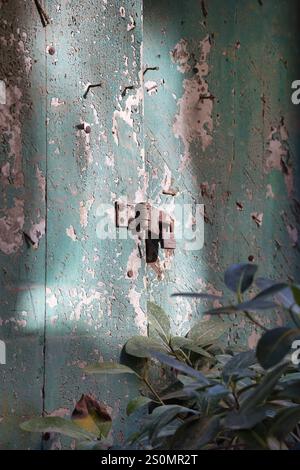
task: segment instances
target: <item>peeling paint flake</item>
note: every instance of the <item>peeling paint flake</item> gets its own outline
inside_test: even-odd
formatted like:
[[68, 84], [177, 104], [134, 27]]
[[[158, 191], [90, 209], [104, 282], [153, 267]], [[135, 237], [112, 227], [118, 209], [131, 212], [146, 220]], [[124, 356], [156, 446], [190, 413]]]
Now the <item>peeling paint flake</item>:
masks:
[[158, 85], [156, 81], [152, 81], [150, 80], [146, 82], [145, 83], [145, 87], [146, 91], [150, 96], [155, 95], [158, 91]]
[[[202, 151], [205, 151], [212, 141], [213, 121], [212, 117], [213, 105], [213, 97], [210, 92], [208, 84], [204, 77], [208, 76], [209, 68], [207, 62], [207, 58], [210, 52], [211, 47], [209, 35], [200, 42], [200, 56], [199, 61], [194, 68], [195, 73], [193, 77], [189, 79], [184, 79], [183, 84], [184, 92], [182, 97], [178, 101], [179, 112], [175, 117], [173, 127], [174, 135], [182, 140], [184, 147], [184, 155], [181, 164], [180, 171], [182, 171], [187, 163], [190, 159], [190, 144], [197, 139], [201, 141]], [[182, 58], [179, 62], [182, 66]]]
[[135, 322], [139, 330], [142, 335], [146, 335], [147, 333], [147, 315], [142, 309], [140, 305], [140, 299], [142, 294], [137, 292], [133, 286], [129, 291], [128, 296], [130, 303], [134, 308], [135, 314], [136, 314], [135, 318]]
[[58, 99], [60, 98], [53, 97], [51, 100], [51, 106], [56, 108], [61, 106], [65, 104], [65, 101]]
[[17, 188], [24, 187], [24, 177], [22, 169], [22, 147], [21, 124], [21, 115], [23, 107], [22, 98], [22, 91], [16, 86], [10, 86], [6, 88], [6, 104], [0, 105], [0, 133], [8, 137], [9, 149], [8, 157], [13, 159], [13, 162], [11, 170], [11, 176], [13, 181], [13, 185]]
[[92, 198], [85, 202], [83, 201], [80, 202], [80, 223], [83, 228], [87, 227], [88, 223], [88, 215], [91, 208], [95, 200], [95, 199], [93, 196]]
[[289, 197], [291, 197], [293, 193], [294, 189], [294, 183], [293, 170], [289, 160], [288, 136], [288, 132], [286, 128], [282, 119], [279, 126], [271, 129], [271, 132], [269, 136], [267, 154], [265, 160], [265, 172], [268, 173], [274, 170], [282, 172]]
[[22, 231], [24, 224], [24, 201], [16, 198], [14, 200], [14, 207], [10, 208], [6, 210], [6, 215], [0, 219], [0, 249], [4, 254], [10, 255], [18, 251], [23, 244], [23, 238]]
[[185, 73], [189, 72], [191, 68], [189, 64], [188, 63], [190, 59], [190, 54], [188, 51], [188, 43], [186, 39], [181, 39], [176, 45], [174, 49], [170, 53], [172, 61], [177, 64], [178, 64], [177, 68], [181, 73]]
[[[113, 121], [112, 132], [116, 145], [118, 146], [120, 142], [120, 133], [119, 124], [121, 120], [129, 127], [133, 129], [134, 125], [133, 113], [138, 107], [143, 98], [143, 91], [141, 86], [135, 94], [130, 94], [126, 100], [124, 110], [119, 103], [118, 105], [118, 109], [114, 111], [113, 116]], [[138, 145], [136, 132], [133, 130], [133, 138], [134, 142]]]
[[77, 237], [76, 233], [73, 226], [71, 224], [70, 227], [66, 229], [66, 233], [68, 237], [72, 239], [73, 241], [77, 241], [78, 240]]

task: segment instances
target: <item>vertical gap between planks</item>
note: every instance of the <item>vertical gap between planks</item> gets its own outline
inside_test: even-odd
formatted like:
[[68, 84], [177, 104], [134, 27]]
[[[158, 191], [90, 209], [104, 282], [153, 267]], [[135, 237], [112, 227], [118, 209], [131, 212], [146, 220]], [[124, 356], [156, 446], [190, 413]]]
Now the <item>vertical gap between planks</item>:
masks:
[[[44, 63], [45, 69], [45, 138], [46, 142], [45, 155], [46, 159], [45, 166], [45, 260], [44, 283], [44, 320], [43, 343], [43, 373], [42, 396], [42, 415], [45, 416], [46, 406], [46, 342], [47, 338], [46, 334], [47, 328], [47, 305], [46, 301], [47, 287], [47, 270], [48, 248], [48, 179], [48, 112], [48, 68], [47, 45], [47, 29], [45, 26], [44, 31], [44, 54], [45, 59]], [[43, 450], [43, 436], [42, 438], [41, 445]], [[44, 4], [47, 2], [43, 2]]]
[[[141, 27], [142, 45], [140, 49], [140, 61], [141, 75], [142, 97], [142, 123], [141, 127], [142, 131], [142, 141], [143, 161], [145, 176], [147, 179], [147, 193], [145, 196], [146, 202], [149, 202], [149, 194], [150, 176], [150, 172], [148, 163], [148, 158], [146, 154], [146, 135], [145, 128], [146, 130], [145, 120], [146, 110], [145, 103], [144, 70], [145, 63], [144, 62], [145, 40], [144, 29], [145, 31], [145, 0], [141, 0]], [[146, 241], [144, 240], [144, 244], [143, 248], [145, 268], [144, 269], [144, 273], [146, 277], [145, 300], [145, 308], [147, 323], [147, 336], [149, 336], [148, 308], [149, 292], [150, 294], [149, 284], [149, 280], [148, 276], [150, 269], [146, 261]]]

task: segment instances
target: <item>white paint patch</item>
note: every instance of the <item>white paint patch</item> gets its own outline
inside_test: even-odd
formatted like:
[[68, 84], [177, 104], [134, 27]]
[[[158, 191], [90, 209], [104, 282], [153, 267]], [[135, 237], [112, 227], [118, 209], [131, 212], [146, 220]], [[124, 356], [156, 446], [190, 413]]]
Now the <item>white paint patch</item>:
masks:
[[127, 269], [127, 273], [131, 273], [132, 274], [130, 278], [131, 279], [136, 280], [138, 276], [140, 268], [141, 268], [141, 259], [139, 251], [137, 247], [135, 248], [134, 248], [128, 259], [127, 266], [126, 271]]
[[93, 196], [92, 198], [86, 201], [87, 202], [81, 201], [80, 204], [80, 209], [79, 207], [80, 215], [80, 223], [83, 228], [87, 227], [88, 223], [88, 215], [91, 208], [95, 200], [95, 199]]
[[128, 32], [133, 30], [134, 28], [135, 30], [136, 24], [134, 19], [131, 15], [129, 16], [130, 22], [127, 26], [127, 30]]
[[[138, 112], [140, 103], [143, 103], [143, 71], [141, 70], [139, 74], [140, 85], [135, 94], [129, 95], [126, 100], [124, 109], [122, 108], [120, 103], [118, 103], [118, 109], [114, 111], [112, 121], [112, 132], [116, 145], [118, 146], [120, 142], [119, 121], [123, 121], [129, 128], [134, 128], [134, 120], [132, 116], [134, 111]], [[132, 136], [133, 140], [138, 147], [139, 145], [136, 132], [133, 130]], [[128, 138], [126, 138], [126, 142], [121, 143], [125, 148], [128, 144]], [[143, 52], [143, 43], [140, 47], [142, 58]], [[119, 100], [122, 101], [122, 97], [120, 95]]]
[[98, 113], [94, 105], [95, 104], [91, 104], [91, 108], [93, 112], [94, 120], [94, 122], [97, 126], [100, 123]]
[[213, 100], [207, 83], [204, 77], [208, 76], [209, 68], [207, 62], [207, 58], [211, 48], [209, 36], [200, 42], [200, 56], [199, 61], [195, 67], [197, 73], [190, 79], [183, 80], [184, 95], [178, 100], [179, 112], [175, 117], [173, 128], [174, 135], [182, 140], [184, 147], [184, 153], [180, 168], [182, 172], [190, 158], [190, 146], [193, 141], [197, 140], [201, 141], [202, 151], [205, 151], [212, 141], [213, 121], [212, 117], [213, 105]]
[[78, 240], [77, 237], [76, 233], [73, 226], [71, 224], [70, 227], [66, 229], [66, 233], [68, 237], [72, 239], [73, 241], [77, 241]]
[[42, 194], [43, 202], [45, 199], [46, 185], [46, 181], [44, 176], [42, 172], [38, 166], [37, 164], [36, 171], [36, 175], [38, 182], [38, 186]]
[[275, 197], [274, 192], [273, 194], [272, 186], [271, 184], [267, 184], [266, 189], [266, 198], [269, 199], [274, 199]]
[[290, 238], [294, 247], [297, 246], [298, 242], [298, 232], [297, 228], [289, 224], [287, 226], [287, 230]]
[[48, 304], [50, 308], [55, 308], [57, 305], [57, 299], [54, 293], [53, 294], [50, 288], [46, 288], [46, 300], [47, 306]]
[[10, 176], [10, 163], [8, 162], [4, 164], [1, 169], [1, 172], [4, 177], [7, 178]]
[[138, 175], [140, 179], [140, 186], [136, 192], [135, 193], [134, 202], [137, 203], [146, 201], [147, 197], [148, 188], [149, 182], [149, 177], [148, 173], [145, 169], [145, 167], [141, 168], [138, 168]]
[[0, 134], [1, 134], [7, 137], [10, 150], [8, 156], [9, 158], [13, 159], [13, 164], [11, 170], [11, 175], [14, 187], [19, 188], [24, 186], [24, 176], [22, 170], [22, 147], [21, 124], [21, 114], [23, 106], [22, 99], [22, 91], [16, 86], [6, 87], [6, 104], [0, 105]]
[[[113, 118], [113, 122], [112, 131], [115, 143], [119, 146], [119, 141], [120, 137], [119, 132], [119, 120], [121, 120], [131, 128], [133, 128], [134, 124], [134, 120], [132, 116], [134, 108], [138, 108], [139, 104], [143, 97], [143, 93], [140, 87], [136, 94], [129, 95], [126, 100], [125, 104], [125, 108], [123, 110], [120, 104], [118, 104], [119, 109], [114, 111]], [[134, 131], [133, 136], [134, 141], [137, 142], [136, 134]]]
[[293, 193], [294, 189], [294, 181], [292, 167], [287, 163], [288, 155], [288, 148], [287, 144], [288, 138], [288, 132], [284, 124], [282, 124], [277, 128], [273, 128], [269, 136], [268, 147], [267, 151], [268, 151], [265, 161], [265, 172], [268, 173], [273, 170], [276, 170], [282, 172], [284, 176], [285, 183], [289, 197], [291, 197]]
[[41, 219], [39, 222], [33, 225], [32, 226], [29, 233], [31, 239], [36, 247], [39, 245], [39, 242], [41, 239], [45, 234], [45, 219]]
[[157, 94], [158, 90], [158, 85], [156, 81], [148, 80], [150, 81], [145, 82], [145, 86], [144, 84], [147, 93], [151, 96]]
[[100, 292], [93, 289], [92, 288], [88, 295], [84, 289], [83, 288], [79, 294], [79, 299], [80, 299], [70, 316], [71, 321], [75, 319], [77, 322], [80, 318], [82, 313], [83, 308], [86, 311], [93, 307], [95, 300], [98, 304], [102, 296]]
[[252, 211], [251, 216], [252, 220], [255, 222], [258, 227], [260, 227], [262, 225], [263, 221], [263, 213], [253, 212]]
[[5, 105], [6, 103], [6, 85], [4, 81], [2, 80], [0, 80], [0, 105]]
[[188, 63], [190, 59], [190, 54], [188, 51], [188, 43], [186, 39], [181, 39], [176, 45], [173, 51], [170, 53], [172, 61], [177, 64], [178, 64], [177, 68], [181, 73], [185, 73], [189, 72], [191, 68], [189, 64]]
[[85, 158], [88, 164], [91, 164], [93, 161], [93, 156], [91, 146], [91, 140], [90, 142], [91, 137], [90, 134], [88, 134], [84, 133], [85, 143], [85, 147], [84, 151], [85, 155]]
[[164, 165], [164, 174], [163, 179], [161, 185], [162, 190], [168, 191], [171, 186], [172, 182], [172, 176], [171, 171], [166, 163]]
[[60, 98], [54, 97], [51, 100], [51, 106], [56, 108], [61, 106], [65, 104], [65, 101], [58, 99]]
[[112, 154], [110, 154], [105, 156], [105, 162], [107, 166], [111, 168], [114, 167], [115, 163], [114, 155]]
[[130, 303], [134, 308], [135, 314], [136, 314], [135, 318], [135, 322], [139, 330], [142, 335], [147, 335], [147, 316], [145, 312], [141, 309], [140, 303], [141, 293], [138, 293], [135, 289], [135, 287], [133, 287], [129, 290], [128, 297]]
[[0, 250], [7, 255], [12, 255], [10, 254], [16, 253], [23, 244], [23, 237], [22, 232], [24, 224], [24, 201], [14, 197], [14, 205], [12, 208], [6, 209], [6, 213], [4, 217], [0, 218]]

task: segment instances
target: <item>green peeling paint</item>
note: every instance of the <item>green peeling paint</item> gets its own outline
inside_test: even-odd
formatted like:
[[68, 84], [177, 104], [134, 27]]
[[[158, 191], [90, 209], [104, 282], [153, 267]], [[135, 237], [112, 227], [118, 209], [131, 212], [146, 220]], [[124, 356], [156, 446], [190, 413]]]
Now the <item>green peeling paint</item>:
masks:
[[[57, 439], [42, 443], [40, 436], [19, 431], [19, 422], [43, 414], [69, 415], [82, 393], [91, 393], [110, 407], [115, 421], [114, 436], [120, 444], [136, 423], [123, 424], [128, 398], [137, 395], [135, 379], [113, 376], [105, 378], [85, 376], [84, 365], [101, 360], [118, 359], [126, 339], [134, 334], [147, 332], [146, 300], [151, 299], [165, 308], [172, 318], [174, 331], [185, 332], [193, 318], [198, 317], [205, 306], [184, 300], [170, 300], [173, 291], [198, 289], [216, 293], [222, 291], [222, 272], [229, 263], [253, 259], [261, 266], [263, 273], [281, 278], [300, 277], [297, 232], [299, 214], [297, 153], [299, 142], [297, 107], [291, 104], [291, 82], [299, 78], [298, 2], [285, 0], [198, 1], [143, 0], [115, 2], [111, 0], [43, 2], [52, 23], [44, 29], [33, 2], [0, 1], [0, 79], [6, 82], [7, 103], [0, 106], [0, 144], [1, 212], [0, 216], [1, 304], [0, 339], [6, 342], [6, 365], [0, 365], [0, 448], [55, 448], [72, 444]], [[149, 201], [154, 205], [188, 205], [205, 204], [205, 242], [202, 250], [190, 251], [186, 240], [178, 240], [174, 256], [161, 249], [157, 263], [146, 266], [143, 245], [140, 252], [135, 239], [99, 239], [97, 232], [102, 204], [110, 204], [109, 215], [114, 221], [113, 203], [125, 197], [131, 202]], [[257, 334], [254, 328], [236, 318], [227, 340], [233, 345], [254, 344]], [[91, 127], [90, 134], [78, 128], [83, 122]], [[86, 93], [88, 84], [100, 84]], [[170, 188], [175, 190], [175, 196], [165, 194]], [[185, 223], [192, 228], [192, 218]]]

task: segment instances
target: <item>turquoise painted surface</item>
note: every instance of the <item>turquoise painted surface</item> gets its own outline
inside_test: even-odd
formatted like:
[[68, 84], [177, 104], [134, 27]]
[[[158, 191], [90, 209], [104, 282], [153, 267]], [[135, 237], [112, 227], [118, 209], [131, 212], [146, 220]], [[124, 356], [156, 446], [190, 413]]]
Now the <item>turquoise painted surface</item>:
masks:
[[[92, 393], [110, 407], [115, 421], [114, 437], [121, 443], [134, 424], [124, 424], [124, 410], [129, 397], [137, 394], [136, 383], [123, 378], [97, 379], [84, 376], [84, 365], [99, 360], [118, 359], [124, 342], [133, 334], [146, 332], [146, 300], [151, 297], [171, 314], [174, 329], [185, 331], [193, 318], [201, 315], [202, 306], [171, 301], [168, 295], [177, 290], [208, 290], [212, 293], [222, 291], [222, 271], [230, 263], [254, 258], [262, 267], [264, 273], [279, 277], [298, 277], [299, 255], [297, 233], [299, 212], [298, 187], [299, 110], [290, 102], [291, 82], [299, 77], [297, 1], [168, 1], [107, 1], [44, 3], [52, 24], [43, 29], [33, 3], [12, 1], [0, 3], [0, 79], [7, 83], [8, 103], [0, 106], [0, 152], [1, 204], [0, 227], [1, 279], [1, 315], [0, 336], [7, 344], [7, 365], [0, 365], [0, 448], [68, 448], [72, 443], [55, 439], [43, 444], [40, 436], [21, 433], [17, 425], [28, 417], [44, 414], [69, 415], [81, 393]], [[102, 204], [108, 204], [107, 220], [114, 221], [113, 203], [124, 196], [133, 202], [148, 200], [155, 205], [205, 204], [205, 243], [203, 249], [190, 251], [185, 240], [179, 240], [174, 256], [161, 250], [156, 264], [145, 266], [145, 257], [140, 255], [137, 240], [100, 240], [99, 233], [103, 219]], [[233, 323], [228, 338], [230, 345], [255, 344], [257, 331], [237, 318]], [[76, 128], [82, 122], [90, 124], [91, 134]], [[161, 194], [170, 187], [178, 191], [176, 197]], [[88, 83], [103, 85], [92, 89], [83, 99]], [[188, 217], [184, 224], [191, 229], [193, 219]], [[144, 10], [144, 26], [141, 17], [142, 6]]]
[[[30, 416], [43, 414], [69, 415], [83, 392], [93, 393], [109, 407], [115, 420], [115, 433], [120, 443], [126, 430], [121, 423], [128, 396], [133, 394], [136, 387], [132, 380], [87, 378], [82, 369], [86, 364], [100, 360], [118, 359], [123, 345], [128, 337], [146, 327], [143, 310], [143, 265], [134, 240], [100, 240], [97, 234], [97, 226], [103, 218], [102, 204], [110, 204], [109, 218], [113, 218], [114, 201], [125, 196], [134, 201], [143, 189], [144, 182], [143, 139], [141, 113], [140, 54], [142, 35], [140, 2], [123, 2], [123, 6], [98, 0], [84, 6], [83, 2], [45, 2], [45, 8], [51, 18], [51, 25], [43, 29], [32, 1], [21, 7], [19, 2], [1, 3], [1, 67], [1, 79], [5, 80], [9, 95], [17, 88], [12, 100], [0, 108], [4, 116], [1, 120], [2, 208], [9, 238], [15, 235], [17, 247], [12, 254], [4, 242], [4, 228], [1, 233], [2, 326], [0, 337], [7, 343], [7, 364], [1, 368], [1, 448], [60, 447], [60, 440], [42, 444], [40, 436], [18, 432], [18, 424]], [[9, 161], [13, 165], [18, 157], [20, 162], [20, 173], [24, 172], [24, 183], [16, 186], [12, 172], [2, 167]], [[34, 224], [40, 223], [40, 239], [34, 248], [28, 247], [21, 235], [23, 230], [32, 241]], [[92, 131], [89, 135], [75, 127], [84, 121], [90, 124]], [[102, 82], [102, 87], [93, 89], [83, 98], [87, 85]], [[11, 213], [15, 197], [20, 199], [20, 213]], [[127, 270], [133, 270], [132, 277], [127, 276]], [[6, 130], [6, 113], [10, 118]], [[130, 87], [123, 97], [125, 87]]]
[[[201, 313], [205, 309], [203, 305], [172, 301], [167, 294], [177, 290], [207, 290], [213, 294], [223, 290], [222, 273], [229, 264], [252, 259], [262, 267], [260, 273], [284, 278], [299, 277], [298, 225], [299, 219], [298, 181], [299, 111], [291, 102], [291, 84], [299, 72], [297, 3], [293, 2], [221, 1], [148, 1], [144, 5], [144, 64], [160, 69], [147, 72], [147, 80], [155, 82], [158, 88], [145, 94], [145, 147], [150, 177], [149, 194], [154, 201], [172, 204], [173, 200], [177, 203], [205, 204], [205, 242], [202, 251], [186, 252], [184, 243], [180, 242], [173, 262], [162, 283], [151, 271], [151, 296], [168, 310], [178, 326]], [[243, 343], [253, 347], [258, 337], [257, 330], [237, 317], [229, 331], [228, 341], [231, 346]], [[165, 173], [174, 180], [174, 184], [179, 191], [175, 198], [162, 194]], [[274, 321], [280, 324], [282, 319], [276, 315]]]

